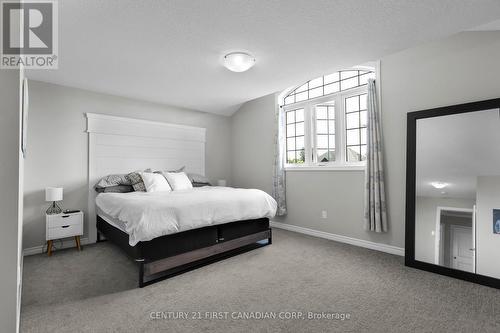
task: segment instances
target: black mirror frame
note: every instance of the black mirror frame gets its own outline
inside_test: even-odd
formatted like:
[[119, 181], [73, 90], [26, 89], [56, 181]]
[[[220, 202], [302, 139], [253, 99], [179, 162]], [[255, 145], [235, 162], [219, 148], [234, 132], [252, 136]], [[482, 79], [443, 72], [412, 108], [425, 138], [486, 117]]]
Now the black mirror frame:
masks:
[[422, 119], [450, 115], [500, 108], [500, 98], [436, 108], [407, 113], [407, 144], [406, 157], [407, 161], [406, 172], [406, 211], [405, 234], [405, 265], [411, 267], [443, 275], [488, 286], [500, 289], [500, 279], [490, 277], [446, 267], [421, 261], [415, 260], [415, 211], [416, 189], [416, 132], [417, 120]]

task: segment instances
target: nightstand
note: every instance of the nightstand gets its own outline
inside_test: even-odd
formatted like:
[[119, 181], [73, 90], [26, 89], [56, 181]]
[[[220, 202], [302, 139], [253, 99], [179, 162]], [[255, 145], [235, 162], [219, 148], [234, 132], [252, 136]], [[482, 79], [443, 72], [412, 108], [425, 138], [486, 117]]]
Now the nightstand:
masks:
[[83, 235], [83, 212], [77, 212], [75, 213], [65, 213], [50, 215], [46, 215], [46, 230], [47, 250], [48, 256], [52, 256], [52, 244], [53, 240], [71, 237], [74, 237], [76, 246], [79, 251], [81, 250], [80, 240], [80, 236]]

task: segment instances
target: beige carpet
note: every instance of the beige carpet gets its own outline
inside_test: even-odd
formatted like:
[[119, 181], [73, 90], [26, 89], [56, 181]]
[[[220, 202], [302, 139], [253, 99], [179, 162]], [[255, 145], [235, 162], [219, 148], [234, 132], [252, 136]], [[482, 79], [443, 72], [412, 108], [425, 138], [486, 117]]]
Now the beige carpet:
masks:
[[[155, 284], [142, 289], [136, 288], [137, 267], [110, 243], [103, 243], [84, 247], [84, 251], [67, 250], [55, 252], [52, 258], [41, 255], [26, 257], [24, 263], [24, 273], [21, 328], [23, 332], [282, 332], [500, 332], [500, 291], [486, 287], [404, 267], [403, 258], [370, 250], [275, 229], [272, 245], [239, 255]], [[307, 319], [308, 312], [350, 316], [350, 319]], [[171, 313], [188, 312], [188, 319], [167, 319]], [[219, 312], [220, 319], [208, 319], [206, 312]], [[284, 319], [295, 313], [298, 318]], [[277, 318], [258, 319], [264, 315]], [[164, 319], [152, 319], [152, 314]]]

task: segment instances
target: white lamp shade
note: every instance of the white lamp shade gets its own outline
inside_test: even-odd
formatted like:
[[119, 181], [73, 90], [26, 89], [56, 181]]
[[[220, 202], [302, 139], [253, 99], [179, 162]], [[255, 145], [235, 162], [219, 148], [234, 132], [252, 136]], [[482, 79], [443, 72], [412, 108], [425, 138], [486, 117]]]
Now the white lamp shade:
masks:
[[48, 187], [47, 189], [46, 187], [45, 193], [46, 201], [52, 202], [55, 201], [62, 201], [63, 199], [63, 188], [52, 187]]
[[256, 60], [254, 57], [247, 53], [243, 52], [235, 52], [227, 54], [224, 58], [224, 66], [231, 71], [236, 72], [243, 72], [251, 68], [255, 64]]

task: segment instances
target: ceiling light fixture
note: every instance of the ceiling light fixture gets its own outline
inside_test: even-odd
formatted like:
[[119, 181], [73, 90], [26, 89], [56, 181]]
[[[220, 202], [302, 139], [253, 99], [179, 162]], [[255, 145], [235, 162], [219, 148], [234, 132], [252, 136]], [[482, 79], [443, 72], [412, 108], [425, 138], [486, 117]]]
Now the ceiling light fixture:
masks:
[[243, 72], [249, 69], [255, 64], [256, 60], [253, 56], [247, 53], [243, 52], [232, 52], [224, 56], [224, 66], [228, 69], [234, 72]]
[[440, 182], [431, 182], [431, 184], [434, 188], [438, 189], [442, 189], [448, 186], [449, 185], [448, 183]]

